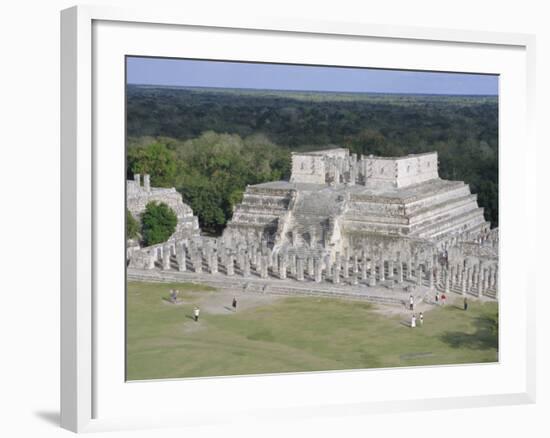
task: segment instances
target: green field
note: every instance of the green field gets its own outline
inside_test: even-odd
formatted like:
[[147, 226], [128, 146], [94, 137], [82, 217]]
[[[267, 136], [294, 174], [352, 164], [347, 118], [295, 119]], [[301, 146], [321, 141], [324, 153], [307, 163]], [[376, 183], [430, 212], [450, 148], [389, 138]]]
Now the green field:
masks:
[[[468, 312], [452, 304], [426, 311], [423, 326], [412, 329], [407, 326], [407, 311], [392, 315], [384, 314], [374, 306], [363, 302], [307, 297], [278, 298], [258, 295], [254, 296], [238, 295], [239, 307], [237, 313], [230, 310], [231, 295], [208, 287], [188, 284], [129, 283], [127, 294], [127, 380], [309, 371], [354, 369], [380, 367], [492, 362], [498, 361], [498, 305], [493, 302], [484, 304], [471, 300]], [[171, 287], [180, 290], [181, 304], [172, 304], [167, 301]], [[201, 315], [198, 324], [192, 320], [192, 311], [195, 304], [201, 306]]]

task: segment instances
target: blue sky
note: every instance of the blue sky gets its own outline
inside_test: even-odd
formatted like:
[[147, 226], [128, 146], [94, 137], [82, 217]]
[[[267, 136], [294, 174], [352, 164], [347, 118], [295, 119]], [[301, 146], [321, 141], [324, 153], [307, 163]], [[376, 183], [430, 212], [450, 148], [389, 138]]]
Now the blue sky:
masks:
[[303, 90], [353, 92], [416, 93], [426, 94], [498, 95], [498, 76], [490, 75], [390, 70], [359, 68], [328, 67], [276, 64], [267, 64], [155, 58], [127, 57], [127, 80], [129, 84], [141, 84], [204, 87], [243, 88], [289, 90]]

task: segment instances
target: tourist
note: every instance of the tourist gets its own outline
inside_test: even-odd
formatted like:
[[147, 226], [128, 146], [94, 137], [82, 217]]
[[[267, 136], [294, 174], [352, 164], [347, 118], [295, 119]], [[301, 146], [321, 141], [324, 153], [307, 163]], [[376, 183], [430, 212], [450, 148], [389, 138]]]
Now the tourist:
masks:
[[414, 308], [414, 298], [412, 294], [411, 293], [409, 300], [409, 304], [410, 310], [413, 310]]
[[419, 317], [419, 323], [421, 327], [423, 324], [423, 314], [424, 313], [420, 312]]
[[416, 318], [415, 314], [413, 314], [411, 320], [411, 328], [415, 328], [416, 326]]
[[198, 322], [199, 317], [200, 313], [200, 309], [196, 306], [195, 305], [194, 312], [194, 318], [195, 322]]
[[441, 296], [441, 304], [444, 305], [446, 300], [446, 296], [447, 295], [443, 294]]
[[467, 297], [464, 297], [464, 311], [467, 311], [468, 307], [468, 304]]
[[235, 311], [236, 313], [237, 307], [237, 301], [235, 297], [233, 297], [232, 305], [234, 313]]
[[438, 304], [439, 304], [439, 291], [436, 291], [435, 298], [435, 303]]

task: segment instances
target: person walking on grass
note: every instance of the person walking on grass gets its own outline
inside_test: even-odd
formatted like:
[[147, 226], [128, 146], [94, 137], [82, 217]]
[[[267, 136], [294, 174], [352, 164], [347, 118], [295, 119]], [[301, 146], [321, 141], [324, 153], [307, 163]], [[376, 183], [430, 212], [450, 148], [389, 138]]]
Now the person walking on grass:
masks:
[[409, 306], [410, 310], [413, 310], [414, 308], [414, 298], [412, 294], [411, 293], [409, 300]]
[[416, 326], [416, 317], [414, 313], [411, 318], [411, 328], [415, 328]]
[[237, 301], [235, 297], [233, 297], [232, 306], [234, 312], [236, 312], [237, 308]]
[[444, 294], [442, 294], [441, 299], [441, 304], [444, 305], [446, 301], [446, 295]]
[[436, 291], [435, 298], [435, 303], [438, 304], [439, 304], [439, 291]]
[[464, 311], [467, 311], [468, 307], [468, 303], [466, 295], [464, 298]]
[[419, 315], [419, 325], [422, 326], [423, 326], [423, 312], [420, 312]]
[[195, 306], [194, 309], [194, 318], [195, 322], [198, 322], [199, 317], [200, 313], [200, 311], [199, 307]]

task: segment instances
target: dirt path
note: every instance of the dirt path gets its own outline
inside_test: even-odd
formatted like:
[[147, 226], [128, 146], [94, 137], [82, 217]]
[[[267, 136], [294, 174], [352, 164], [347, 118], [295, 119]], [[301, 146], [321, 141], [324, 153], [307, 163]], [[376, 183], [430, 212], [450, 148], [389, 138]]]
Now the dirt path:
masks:
[[275, 295], [265, 294], [243, 293], [242, 291], [223, 290], [219, 290], [214, 292], [201, 292], [193, 293], [193, 298], [198, 298], [194, 302], [200, 307], [201, 311], [210, 314], [229, 314], [234, 313], [232, 306], [234, 296], [237, 301], [237, 311], [251, 309], [261, 306], [271, 304], [285, 297]]

